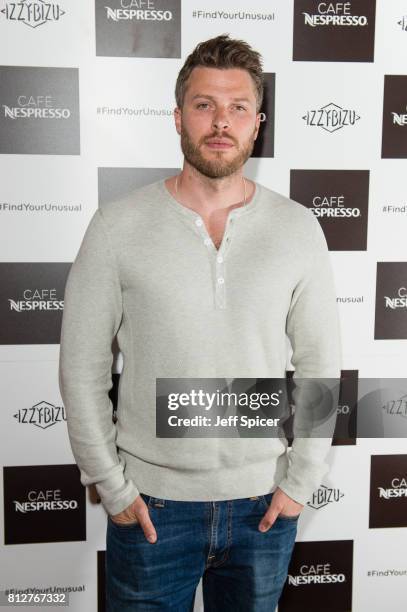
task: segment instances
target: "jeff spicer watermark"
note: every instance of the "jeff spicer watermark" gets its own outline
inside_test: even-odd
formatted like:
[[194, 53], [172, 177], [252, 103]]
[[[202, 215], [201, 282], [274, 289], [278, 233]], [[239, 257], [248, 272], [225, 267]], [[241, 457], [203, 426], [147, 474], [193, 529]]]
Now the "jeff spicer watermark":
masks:
[[365, 437], [407, 437], [407, 379], [349, 378], [237, 378], [233, 379], [215, 378], [156, 378], [156, 436], [165, 438], [180, 437], [316, 437], [360, 438]]

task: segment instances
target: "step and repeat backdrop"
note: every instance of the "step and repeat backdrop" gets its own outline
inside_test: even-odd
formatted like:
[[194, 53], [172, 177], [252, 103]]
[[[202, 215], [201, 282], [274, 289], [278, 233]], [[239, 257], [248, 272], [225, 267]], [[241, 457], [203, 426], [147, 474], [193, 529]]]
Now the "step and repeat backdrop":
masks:
[[[183, 159], [173, 119], [175, 80], [184, 60], [198, 42], [223, 33], [245, 40], [263, 55], [266, 87], [260, 136], [245, 169], [246, 176], [298, 201], [313, 211], [325, 232], [334, 269], [343, 340], [343, 381], [339, 413], [347, 414], [357, 405], [359, 384], [363, 378], [407, 378], [407, 2], [399, 0], [324, 2], [308, 0], [221, 0], [97, 0], [93, 2], [0, 0], [0, 263], [1, 497], [0, 590], [15, 594], [32, 591], [69, 594], [70, 611], [104, 611], [106, 514], [92, 488], [83, 488], [69, 445], [65, 413], [58, 388], [58, 356], [65, 281], [91, 216], [103, 202], [125, 194], [136, 187], [179, 172]], [[308, 501], [299, 521], [297, 540], [278, 612], [336, 611], [341, 612], [405, 612], [407, 605], [407, 446], [405, 436], [367, 438], [348, 431], [334, 438], [330, 456], [331, 471]], [[407, 420], [407, 391], [384, 401], [383, 410], [395, 430], [402, 432]], [[120, 352], [116, 350], [111, 398], [115, 402], [122, 363]], [[194, 610], [204, 609], [199, 585]]]

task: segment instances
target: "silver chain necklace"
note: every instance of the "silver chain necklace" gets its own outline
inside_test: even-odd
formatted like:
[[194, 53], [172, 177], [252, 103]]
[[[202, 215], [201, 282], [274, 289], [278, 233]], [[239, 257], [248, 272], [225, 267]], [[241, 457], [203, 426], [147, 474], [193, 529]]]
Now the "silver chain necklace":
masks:
[[[243, 206], [245, 206], [247, 202], [246, 203], [247, 198], [246, 189], [246, 181], [244, 177], [242, 176], [243, 183], [244, 189], [244, 197]], [[180, 175], [177, 175], [175, 181], [175, 192], [178, 196], [178, 176]]]

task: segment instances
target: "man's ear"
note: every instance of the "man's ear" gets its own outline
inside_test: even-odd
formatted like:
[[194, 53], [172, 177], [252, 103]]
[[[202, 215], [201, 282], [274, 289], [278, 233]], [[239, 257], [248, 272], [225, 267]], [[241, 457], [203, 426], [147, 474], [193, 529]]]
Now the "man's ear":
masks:
[[174, 117], [176, 129], [178, 134], [181, 134], [181, 110], [178, 108], [180, 107], [175, 107], [174, 112]]
[[261, 113], [257, 113], [255, 123], [255, 132], [254, 139], [256, 139], [257, 138], [260, 127], [261, 121]]

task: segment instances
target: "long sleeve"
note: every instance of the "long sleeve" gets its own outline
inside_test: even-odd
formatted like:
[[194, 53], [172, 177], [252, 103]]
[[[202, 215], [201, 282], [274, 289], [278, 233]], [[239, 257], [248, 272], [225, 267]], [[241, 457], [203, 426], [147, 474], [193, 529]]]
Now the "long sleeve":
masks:
[[134, 501], [139, 493], [133, 481], [125, 479], [123, 462], [116, 449], [116, 427], [112, 419], [112, 403], [107, 393], [112, 386], [112, 366], [113, 360], [112, 343], [122, 321], [122, 301], [121, 288], [113, 252], [109, 242], [109, 237], [101, 211], [97, 209], [90, 220], [77, 255], [71, 267], [66, 283], [60, 345], [59, 372], [59, 387], [66, 411], [68, 432], [72, 451], [79, 468], [83, 485], [95, 484], [103, 505], [109, 514], [119, 513]]
[[[320, 486], [322, 479], [329, 471], [330, 467], [327, 459], [332, 443], [332, 437], [336, 421], [336, 409], [339, 397], [339, 387], [342, 355], [339, 317], [336, 302], [336, 293], [329, 251], [324, 234], [319, 222], [315, 219], [313, 232], [310, 243], [311, 253], [305, 252], [303, 256], [307, 259], [306, 271], [294, 289], [286, 323], [286, 332], [290, 340], [293, 351], [291, 361], [295, 369], [293, 378], [296, 385], [293, 395], [295, 408], [294, 425], [294, 438], [291, 450], [288, 454], [289, 467], [286, 476], [278, 485], [286, 494], [299, 503], [305, 505], [314, 491]], [[312, 420], [312, 408], [310, 411], [310, 398], [315, 396], [315, 384], [304, 379], [326, 379], [320, 381], [321, 385], [327, 384], [332, 402], [333, 410], [326, 412], [322, 424]], [[307, 430], [307, 424], [309, 429], [301, 438], [301, 432]]]

